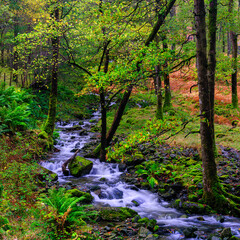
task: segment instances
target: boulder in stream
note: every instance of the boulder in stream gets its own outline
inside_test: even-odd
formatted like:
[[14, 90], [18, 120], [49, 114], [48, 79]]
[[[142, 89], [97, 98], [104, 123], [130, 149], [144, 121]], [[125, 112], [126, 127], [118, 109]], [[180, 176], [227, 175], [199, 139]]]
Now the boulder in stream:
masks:
[[84, 197], [84, 199], [80, 201], [83, 204], [90, 204], [93, 200], [94, 199], [92, 195], [89, 193], [81, 191], [77, 189], [72, 189], [67, 191], [67, 195], [70, 197], [78, 197], [76, 198]]
[[70, 165], [68, 166], [71, 174], [72, 175], [76, 177], [79, 177], [90, 173], [91, 170], [93, 165], [93, 162], [89, 160], [79, 156], [76, 156], [74, 160], [68, 164]]
[[127, 219], [127, 218], [131, 218], [137, 215], [137, 212], [129, 208], [125, 207], [104, 207], [106, 208], [101, 208], [99, 214], [100, 218], [105, 221], [116, 222], [123, 221]]

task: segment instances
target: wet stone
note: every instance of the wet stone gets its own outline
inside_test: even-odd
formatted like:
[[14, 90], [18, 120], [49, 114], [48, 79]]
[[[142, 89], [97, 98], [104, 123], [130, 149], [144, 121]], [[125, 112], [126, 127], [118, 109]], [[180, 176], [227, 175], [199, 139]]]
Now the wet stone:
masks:
[[231, 228], [224, 228], [220, 234], [220, 235], [222, 239], [226, 238], [230, 238], [232, 235]]
[[116, 188], [114, 189], [113, 190], [113, 194], [114, 198], [118, 199], [122, 199], [123, 197], [123, 192], [120, 190]]
[[145, 238], [150, 234], [152, 233], [146, 228], [142, 227], [141, 226], [138, 233], [139, 237]]
[[99, 195], [99, 198], [102, 199], [111, 199], [109, 200], [113, 199], [113, 196], [110, 194], [105, 192], [101, 192]]
[[101, 187], [97, 185], [94, 185], [89, 187], [90, 191], [95, 191], [101, 189]]
[[183, 230], [183, 234], [184, 234], [186, 238], [195, 238], [197, 235], [196, 236], [195, 231], [197, 231], [197, 228], [195, 227], [190, 227], [188, 228], [187, 228]]
[[221, 238], [214, 236], [213, 237], [212, 235], [211, 240], [221, 240]]
[[135, 200], [130, 201], [134, 204], [134, 206], [138, 207], [139, 205], [140, 207], [140, 203], [139, 203]]

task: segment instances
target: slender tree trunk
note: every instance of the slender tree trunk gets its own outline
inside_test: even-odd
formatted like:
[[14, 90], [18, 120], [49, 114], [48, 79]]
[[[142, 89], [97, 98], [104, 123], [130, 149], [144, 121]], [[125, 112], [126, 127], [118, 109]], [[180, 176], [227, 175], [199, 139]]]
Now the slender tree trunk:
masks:
[[231, 77], [232, 79], [232, 104], [233, 108], [237, 108], [238, 107], [238, 103], [237, 86], [237, 56], [238, 50], [237, 37], [236, 33], [231, 31], [232, 50], [232, 54], [233, 62], [232, 61], [233, 72]]
[[[173, 6], [170, 12], [170, 17], [172, 18], [176, 16], [176, 6]], [[171, 50], [174, 51], [176, 49], [176, 45], [174, 42], [171, 46]]]
[[103, 89], [100, 89], [100, 96], [101, 114], [101, 146], [100, 159], [101, 161], [105, 161], [106, 159], [106, 141], [107, 123], [106, 109], [105, 98], [105, 94]]
[[[107, 112], [105, 98], [105, 91], [102, 87], [100, 90], [100, 96], [101, 114], [102, 125], [101, 128], [101, 148], [100, 157], [100, 161], [106, 161], [106, 153], [107, 141], [106, 137], [107, 133]], [[105, 60], [104, 69], [104, 73], [106, 73], [108, 72], [109, 60], [109, 50], [107, 49], [107, 45], [108, 45], [107, 43], [104, 49], [105, 54], [103, 53], [103, 57], [105, 55]], [[100, 67], [99, 70], [100, 72]]]
[[1, 61], [3, 67], [4, 65], [4, 47], [2, 43], [1, 56]]
[[156, 77], [157, 93], [157, 104], [156, 117], [157, 119], [161, 119], [162, 121], [163, 117], [163, 112], [162, 95], [162, 86], [161, 86], [162, 84], [160, 72], [160, 67], [158, 64], [155, 68]]
[[124, 94], [124, 95], [119, 105], [118, 109], [116, 113], [112, 124], [110, 129], [109, 130], [107, 134], [107, 138], [106, 140], [107, 146], [109, 146], [117, 129], [119, 125], [125, 109], [126, 105], [127, 104], [132, 91], [133, 87], [134, 86], [130, 85], [127, 90]]
[[216, 28], [217, 20], [217, 0], [210, 0], [209, 19], [209, 26], [208, 24], [209, 32], [209, 41], [208, 62], [208, 69], [207, 69], [209, 89], [210, 109], [210, 125], [212, 129], [213, 149], [216, 155], [217, 153], [215, 141], [214, 119], [214, 108], [215, 100], [214, 102], [215, 90], [215, 80], [216, 60], [216, 40], [217, 26]]
[[225, 46], [226, 48], [225, 44], [226, 46], [225, 39], [225, 34], [223, 30], [222, 32], [222, 52], [225, 53]]
[[230, 32], [227, 32], [227, 55], [229, 56], [231, 52], [231, 41]]
[[[171, 96], [170, 83], [168, 69], [168, 62], [166, 61], [163, 66], [164, 70], [163, 73], [164, 87], [165, 91], [165, 95], [163, 109], [165, 111], [169, 110], [171, 107]], [[164, 36], [163, 43], [163, 48], [166, 52], [168, 50], [168, 46], [166, 40], [166, 36]]]
[[[13, 54], [13, 70], [14, 68], [13, 77], [13, 81], [17, 83], [18, 81], [18, 74], [17, 74], [14, 72], [18, 70], [18, 55], [17, 51], [14, 51]], [[19, 26], [18, 17], [15, 17], [14, 20], [14, 37], [16, 40], [17, 35], [18, 37], [19, 31]]]
[[[52, 68], [51, 85], [51, 89], [49, 101], [49, 105], [48, 116], [44, 129], [45, 132], [51, 137], [53, 136], [53, 132], [55, 127], [56, 114], [57, 102], [57, 92], [58, 78], [59, 50], [60, 38], [59, 36], [55, 36], [51, 39], [53, 51], [52, 62]], [[54, 19], [55, 21], [59, 21], [60, 16], [59, 15], [59, 9], [57, 6], [54, 11]]]
[[[237, 53], [238, 51], [237, 46], [238, 48], [237, 40], [237, 36], [235, 32], [231, 31], [230, 30], [229, 36], [229, 40], [232, 46], [232, 60], [233, 58], [232, 64], [233, 72], [231, 77], [232, 87], [232, 104], [233, 108], [237, 108], [238, 106], [237, 86]], [[231, 14], [233, 12], [233, 8], [234, 2], [233, 0], [229, 0], [229, 5], [228, 12]]]
[[203, 181], [204, 199], [209, 205], [214, 206], [216, 202], [215, 187], [217, 186], [218, 180], [215, 159], [214, 149], [213, 130], [213, 126], [209, 123], [211, 123], [211, 109], [210, 94], [207, 73], [208, 66], [207, 61], [207, 47], [206, 34], [205, 11], [205, 7], [204, 0], [194, 0], [196, 27], [197, 44], [196, 45], [197, 49], [198, 69], [198, 80], [199, 92], [200, 114], [201, 118], [200, 125], [201, 145], [203, 173]]

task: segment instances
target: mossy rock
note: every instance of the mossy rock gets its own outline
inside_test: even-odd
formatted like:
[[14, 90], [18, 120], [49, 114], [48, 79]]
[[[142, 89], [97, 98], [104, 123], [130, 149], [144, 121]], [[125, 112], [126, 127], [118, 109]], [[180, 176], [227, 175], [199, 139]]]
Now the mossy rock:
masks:
[[0, 216], [0, 228], [1, 228], [6, 231], [9, 229], [9, 225], [8, 227], [9, 222], [8, 219], [2, 216]]
[[145, 224], [143, 225], [147, 226], [150, 220], [146, 217], [139, 219], [137, 222], [141, 224]]
[[172, 204], [171, 202], [171, 206], [177, 209], [181, 208], [182, 206], [182, 204], [181, 199], [176, 199]]
[[121, 208], [113, 207], [105, 207], [107, 208], [102, 208], [99, 213], [100, 218], [105, 221], [110, 221], [117, 222], [126, 220], [127, 218], [131, 218], [136, 216], [137, 214], [138, 216], [137, 212], [129, 208], [125, 207], [119, 207]]
[[42, 181], [46, 181], [50, 182], [53, 181], [57, 181], [58, 177], [59, 176], [55, 173], [47, 169], [40, 165], [39, 166], [40, 170], [37, 174], [36, 172], [36, 175], [38, 179], [40, 184], [41, 184]]
[[80, 177], [84, 175], [89, 174], [92, 168], [93, 164], [93, 162], [82, 157], [78, 156], [68, 165], [71, 175], [72, 175], [76, 177]]
[[189, 201], [194, 202], [196, 202], [198, 200], [198, 196], [197, 196], [194, 194], [189, 194], [188, 197]]
[[207, 205], [205, 205], [198, 203], [187, 201], [185, 202], [183, 202], [182, 207], [186, 212], [186, 213], [193, 214], [209, 214], [211, 212], [211, 208]]
[[66, 194], [70, 197], [78, 197], [76, 198], [84, 197], [84, 199], [80, 201], [80, 202], [84, 204], [88, 204], [92, 203], [92, 202], [94, 198], [93, 197], [90, 193], [84, 192], [77, 189], [71, 189], [69, 190], [68, 190]]
[[140, 215], [136, 215], [132, 220], [133, 224], [134, 223], [138, 222], [139, 219], [141, 219]]

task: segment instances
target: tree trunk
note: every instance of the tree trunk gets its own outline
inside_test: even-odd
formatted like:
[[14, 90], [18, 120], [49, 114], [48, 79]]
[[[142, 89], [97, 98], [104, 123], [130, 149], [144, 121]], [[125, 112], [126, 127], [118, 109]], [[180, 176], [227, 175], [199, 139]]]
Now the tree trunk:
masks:
[[231, 77], [232, 79], [232, 104], [233, 108], [237, 108], [238, 107], [238, 103], [237, 86], [237, 56], [238, 50], [237, 37], [236, 33], [231, 31], [232, 50], [232, 56], [233, 60], [232, 64], [233, 72]]
[[[59, 36], [55, 36], [51, 39], [53, 51], [52, 62], [52, 68], [51, 85], [51, 89], [49, 101], [49, 105], [48, 116], [44, 129], [45, 132], [51, 137], [53, 136], [53, 132], [55, 127], [56, 114], [57, 102], [57, 94], [58, 74], [58, 67], [59, 55], [59, 51], [60, 37]], [[55, 21], [59, 21], [59, 9], [57, 6], [54, 11], [54, 19]]]
[[[17, 74], [14, 72], [18, 70], [18, 55], [17, 51], [14, 51], [13, 56], [13, 70], [14, 68], [13, 77], [13, 81], [17, 83], [18, 81], [18, 74]], [[19, 26], [18, 17], [14, 17], [14, 36], [15, 40], [19, 33]]]
[[162, 96], [162, 91], [160, 71], [160, 67], [158, 64], [155, 68], [156, 76], [155, 75], [156, 80], [157, 90], [157, 104], [156, 117], [157, 119], [161, 119], [162, 121], [163, 117]]
[[106, 109], [105, 98], [105, 94], [103, 89], [101, 87], [100, 92], [100, 96], [101, 114], [101, 122], [102, 120], [101, 127], [101, 148], [100, 157], [100, 161], [106, 161], [106, 140], [107, 122]]
[[225, 44], [226, 46], [225, 41], [225, 34], [223, 30], [222, 32], [222, 52], [225, 53]]
[[208, 67], [207, 71], [208, 79], [209, 90], [210, 108], [210, 125], [212, 129], [213, 149], [216, 155], [216, 152], [217, 154], [215, 140], [214, 119], [214, 106], [215, 100], [214, 102], [215, 90], [215, 80], [216, 60], [216, 37], [217, 29], [216, 25], [217, 21], [217, 0], [211, 0], [210, 2], [209, 17], [209, 26], [208, 24], [209, 32], [209, 41], [208, 62]]
[[[100, 161], [106, 161], [106, 150], [107, 144], [106, 140], [107, 128], [107, 113], [105, 97], [105, 91], [102, 87], [100, 90], [100, 96], [101, 114], [102, 125], [101, 128], [101, 148], [100, 157]], [[109, 51], [107, 48], [108, 43], [106, 43], [106, 44], [104, 48], [103, 58], [105, 54], [104, 74], [108, 72], [109, 60]], [[100, 66], [101, 68], [101, 63]], [[100, 72], [100, 67], [99, 70]]]
[[[237, 108], [238, 106], [237, 85], [237, 53], [238, 51], [237, 46], [238, 48], [237, 40], [237, 36], [235, 32], [231, 31], [230, 30], [229, 36], [229, 40], [232, 46], [232, 60], [233, 58], [232, 64], [233, 72], [231, 77], [232, 87], [232, 106], [233, 108]], [[233, 0], [229, 0], [229, 6], [228, 11], [230, 14], [233, 13], [233, 8], [234, 2]]]
[[4, 47], [2, 43], [1, 56], [1, 61], [3, 67], [4, 65]]
[[231, 41], [230, 32], [227, 32], [227, 55], [229, 56], [231, 52]]
[[106, 142], [107, 146], [109, 146], [117, 129], [119, 125], [125, 109], [126, 105], [127, 104], [132, 91], [133, 87], [134, 86], [130, 85], [127, 90], [124, 94], [124, 95], [119, 105], [118, 109], [116, 113], [112, 124], [110, 129], [109, 130], [107, 134]]
[[198, 69], [199, 100], [200, 106], [200, 114], [201, 118], [200, 125], [201, 145], [203, 173], [203, 180], [204, 200], [211, 206], [215, 206], [216, 202], [215, 188], [216, 188], [218, 181], [214, 152], [213, 127], [210, 123], [211, 123], [211, 111], [210, 94], [207, 73], [208, 64], [207, 63], [207, 49], [206, 32], [205, 13], [205, 9], [204, 0], [194, 0], [196, 28], [197, 43], [196, 45], [197, 49]]
[[[165, 91], [165, 95], [163, 109], [165, 111], [169, 110], [171, 107], [171, 96], [170, 83], [168, 69], [168, 65], [167, 60], [163, 66], [164, 69], [163, 73], [164, 87]], [[164, 36], [163, 43], [163, 48], [165, 51], [169, 48], [168, 47], [166, 40], [166, 36]]]

